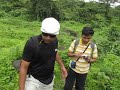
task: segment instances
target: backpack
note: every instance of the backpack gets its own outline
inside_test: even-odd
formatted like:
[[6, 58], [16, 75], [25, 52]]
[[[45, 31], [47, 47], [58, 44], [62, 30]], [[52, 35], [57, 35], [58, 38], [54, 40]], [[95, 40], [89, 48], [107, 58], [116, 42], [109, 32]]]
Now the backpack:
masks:
[[[75, 42], [73, 50], [73, 53], [75, 53], [76, 48], [79, 43], [80, 39], [76, 39]], [[91, 57], [93, 57], [93, 53], [95, 46], [94, 42], [91, 42], [90, 45], [92, 49], [91, 53]]]
[[[12, 66], [18, 71], [20, 70], [20, 67], [22, 59], [21, 58], [12, 62]], [[35, 46], [34, 46], [37, 53], [39, 43], [38, 38], [38, 36], [34, 36], [30, 38], [33, 40]], [[42, 41], [41, 39], [40, 43]]]

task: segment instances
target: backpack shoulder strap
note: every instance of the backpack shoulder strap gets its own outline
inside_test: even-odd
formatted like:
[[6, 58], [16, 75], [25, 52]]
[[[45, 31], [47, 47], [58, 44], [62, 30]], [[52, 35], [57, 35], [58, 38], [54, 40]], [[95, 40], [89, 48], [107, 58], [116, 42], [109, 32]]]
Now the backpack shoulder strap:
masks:
[[80, 39], [76, 39], [75, 42], [73, 50], [73, 53], [75, 53], [76, 47], [79, 43]]
[[34, 36], [30, 38], [33, 40], [34, 45], [38, 45], [39, 44], [38, 37], [39, 36]]
[[38, 37], [39, 38], [38, 34], [37, 36], [34, 36], [30, 38], [33, 40], [35, 52], [37, 52], [38, 49], [40, 44], [41, 44], [42, 40], [42, 37], [39, 41]]
[[[35, 58], [38, 52], [39, 48], [39, 44], [41, 44], [42, 40], [41, 38], [40, 42], [38, 38], [39, 38], [38, 34], [37, 36], [32, 36], [30, 39], [32, 40], [34, 49], [33, 52], [34, 50], [34, 57], [32, 58]], [[30, 70], [32, 63], [31, 63], [28, 70], [28, 75], [30, 78], [31, 71]]]
[[90, 44], [92, 49], [91, 53], [91, 57], [93, 57], [93, 53], [95, 46], [94, 42], [91, 42]]

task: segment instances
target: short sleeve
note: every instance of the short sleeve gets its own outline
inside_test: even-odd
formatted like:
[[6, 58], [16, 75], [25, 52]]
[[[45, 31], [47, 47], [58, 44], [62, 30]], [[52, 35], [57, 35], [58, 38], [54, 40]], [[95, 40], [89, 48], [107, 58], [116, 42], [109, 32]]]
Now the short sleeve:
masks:
[[98, 56], [98, 52], [96, 44], [95, 43], [95, 47], [93, 53], [93, 58], [97, 58]]
[[23, 59], [24, 60], [30, 62], [31, 62], [31, 61], [33, 57], [34, 52], [34, 48], [33, 41], [31, 39], [27, 41], [24, 48], [23, 53], [23, 57], [22, 55]]
[[75, 43], [75, 39], [71, 44], [68, 50], [69, 52], [73, 52]]

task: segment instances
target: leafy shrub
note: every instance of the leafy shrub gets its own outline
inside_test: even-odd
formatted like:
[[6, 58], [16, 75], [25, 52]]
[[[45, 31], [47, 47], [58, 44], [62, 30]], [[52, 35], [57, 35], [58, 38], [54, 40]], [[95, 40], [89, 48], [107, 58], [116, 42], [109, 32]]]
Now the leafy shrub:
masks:
[[119, 57], [113, 54], [107, 54], [104, 58], [98, 59], [99, 61], [98, 63], [92, 64], [92, 66], [90, 70], [90, 74], [89, 72], [86, 84], [86, 89], [89, 90], [94, 90], [92, 89], [99, 90], [107, 90], [105, 89], [110, 90], [118, 90], [119, 88], [119, 83], [118, 81], [120, 80], [119, 76], [120, 76], [119, 68], [120, 70], [119, 66], [120, 64]]
[[101, 72], [102, 70], [110, 79], [109, 85], [108, 89], [116, 88], [116, 90], [119, 89], [120, 85], [119, 87], [119, 83], [115, 83], [119, 81], [117, 80], [120, 80], [119, 75], [120, 77], [120, 70], [119, 72], [120, 67], [119, 69], [120, 64], [119, 57], [113, 54], [108, 54], [104, 59], [103, 68], [101, 68]]
[[[0, 39], [0, 48], [9, 48], [13, 46], [15, 46], [20, 43], [20, 40], [16, 39], [13, 39], [4, 38]], [[16, 42], [17, 42], [17, 43], [16, 44]]]
[[0, 17], [4, 17], [8, 15], [3, 11], [0, 11]]
[[15, 17], [22, 16], [20, 15], [25, 15], [27, 11], [25, 8], [20, 8], [22, 9], [17, 9], [10, 11], [10, 14]]
[[110, 45], [111, 47], [110, 52], [115, 54], [119, 56], [120, 56], [119, 47], [120, 49], [120, 41], [119, 43], [120, 39], [120, 29], [119, 31], [120, 28], [118, 27], [112, 26], [107, 30], [109, 30], [107, 35], [108, 37], [108, 41], [109, 39]]

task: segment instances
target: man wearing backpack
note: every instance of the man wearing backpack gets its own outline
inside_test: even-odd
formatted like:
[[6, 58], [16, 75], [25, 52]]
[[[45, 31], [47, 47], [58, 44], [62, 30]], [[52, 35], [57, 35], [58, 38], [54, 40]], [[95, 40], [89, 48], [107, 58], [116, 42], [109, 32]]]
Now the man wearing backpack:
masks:
[[97, 47], [94, 43], [93, 45], [92, 38], [92, 37], [94, 33], [93, 29], [90, 27], [84, 27], [82, 30], [82, 34], [80, 39], [79, 40], [78, 44], [76, 47], [77, 40], [75, 40], [72, 42], [70, 48], [69, 46], [68, 55], [70, 58], [71, 56], [73, 60], [71, 61], [70, 66], [68, 73], [68, 76], [67, 76], [64, 88], [64, 90], [72, 90], [73, 88], [74, 83], [75, 85], [75, 90], [84, 90], [85, 88], [84, 89], [85, 81], [87, 76], [88, 70], [89, 72], [90, 65], [91, 63], [96, 61], [98, 55], [97, 54]]
[[59, 22], [54, 18], [50, 17], [45, 19], [42, 22], [41, 30], [42, 34], [37, 36], [31, 37], [27, 42], [24, 48], [23, 54], [23, 58], [21, 62], [20, 70], [19, 75], [19, 90], [51, 90], [53, 89], [54, 79], [54, 69], [55, 59], [58, 62], [61, 68], [62, 73], [63, 77], [65, 77], [67, 76], [67, 72], [57, 51], [58, 45], [58, 41], [56, 35], [58, 35], [59, 34], [60, 26]]

